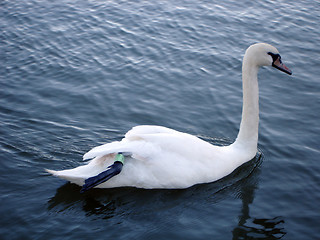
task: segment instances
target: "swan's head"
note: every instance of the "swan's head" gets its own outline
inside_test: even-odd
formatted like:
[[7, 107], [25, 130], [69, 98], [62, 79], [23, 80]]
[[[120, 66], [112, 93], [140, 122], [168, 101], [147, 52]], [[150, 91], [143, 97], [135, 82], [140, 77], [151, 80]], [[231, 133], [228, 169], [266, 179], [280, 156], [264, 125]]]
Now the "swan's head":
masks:
[[281, 58], [279, 52], [276, 48], [269, 44], [263, 43], [258, 43], [250, 46], [247, 50], [245, 56], [246, 58], [251, 60], [251, 63], [257, 65], [258, 67], [265, 66], [271, 66], [276, 68], [290, 75], [292, 74], [292, 71], [282, 63]]

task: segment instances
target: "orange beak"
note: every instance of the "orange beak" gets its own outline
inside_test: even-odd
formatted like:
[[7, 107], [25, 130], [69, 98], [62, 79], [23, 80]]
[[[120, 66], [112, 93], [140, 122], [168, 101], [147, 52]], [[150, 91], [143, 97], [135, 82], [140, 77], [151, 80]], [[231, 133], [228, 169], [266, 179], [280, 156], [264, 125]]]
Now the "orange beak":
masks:
[[281, 58], [281, 57], [279, 54], [278, 57], [275, 59], [274, 60], [272, 64], [272, 66], [290, 75], [292, 74], [292, 72], [286, 65], [282, 63]]

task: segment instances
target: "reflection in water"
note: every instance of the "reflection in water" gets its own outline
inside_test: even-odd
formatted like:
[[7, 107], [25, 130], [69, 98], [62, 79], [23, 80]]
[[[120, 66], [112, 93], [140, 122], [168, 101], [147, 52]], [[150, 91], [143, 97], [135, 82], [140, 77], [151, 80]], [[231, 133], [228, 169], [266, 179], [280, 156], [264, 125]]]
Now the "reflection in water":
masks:
[[80, 187], [74, 184], [67, 183], [58, 189], [55, 195], [48, 203], [48, 209], [57, 212], [71, 211], [80, 212], [84, 212], [86, 216], [98, 216], [99, 219], [108, 219], [116, 217], [120, 215], [146, 217], [145, 213], [148, 213], [147, 217], [154, 216], [163, 210], [175, 212], [185, 209], [194, 202], [198, 204], [206, 204], [207, 201], [200, 201], [210, 198], [210, 204], [219, 202], [231, 195], [239, 197], [242, 202], [242, 206], [238, 224], [232, 232], [234, 240], [239, 239], [281, 239], [286, 233], [283, 227], [284, 219], [280, 217], [275, 217], [271, 219], [259, 218], [251, 218], [249, 212], [249, 205], [253, 203], [255, 190], [258, 185], [259, 167], [263, 158], [262, 154], [258, 154], [256, 158], [235, 170], [232, 174], [214, 183], [197, 185], [188, 189], [176, 190], [150, 190], [131, 188], [99, 189], [93, 189], [85, 194], [80, 194]]
[[276, 218], [268, 219], [256, 219], [258, 218], [251, 219], [247, 219], [246, 223], [240, 225], [240, 221], [238, 227], [234, 229], [233, 234], [233, 239], [259, 239], [272, 240], [281, 239], [286, 233], [283, 227], [284, 221], [282, 217], [274, 217]]
[[[261, 239], [270, 240], [281, 239], [286, 233], [282, 225], [284, 224], [284, 219], [281, 217], [276, 217], [269, 219], [265, 219], [251, 218], [249, 212], [249, 204], [253, 203], [254, 197], [254, 192], [257, 186], [258, 180], [255, 173], [252, 177], [246, 179], [247, 184], [242, 184], [241, 192], [240, 190], [239, 195], [242, 201], [242, 205], [241, 214], [239, 218], [238, 226], [233, 230], [233, 240], [246, 239]], [[260, 170], [257, 168], [256, 172]]]
[[91, 194], [80, 194], [80, 187], [74, 184], [67, 183], [58, 189], [54, 197], [49, 200], [48, 204], [48, 209], [57, 212], [63, 212], [67, 210], [72, 209], [76, 211], [79, 210], [84, 211], [88, 215], [102, 215], [104, 220], [113, 217], [115, 210], [117, 206], [116, 196], [112, 194], [104, 195], [102, 190], [97, 190], [91, 191]]

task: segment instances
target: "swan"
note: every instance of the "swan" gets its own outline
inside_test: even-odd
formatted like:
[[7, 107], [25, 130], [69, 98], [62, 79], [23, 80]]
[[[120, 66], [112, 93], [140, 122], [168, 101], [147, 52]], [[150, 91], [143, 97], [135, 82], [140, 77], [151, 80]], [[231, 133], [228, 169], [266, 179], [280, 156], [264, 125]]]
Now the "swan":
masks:
[[[257, 152], [259, 115], [258, 69], [262, 66], [272, 66], [290, 75], [292, 74], [291, 70], [283, 64], [278, 49], [266, 43], [258, 43], [249, 46], [245, 53], [242, 66], [243, 98], [242, 117], [239, 132], [235, 141], [227, 146], [215, 146], [195, 136], [160, 126], [143, 125], [134, 127], [126, 133], [122, 140], [109, 143], [95, 147], [84, 155], [83, 159], [91, 159], [87, 164], [71, 169], [56, 171], [46, 169], [51, 174], [81, 186], [85, 184], [90, 180], [94, 180], [95, 184], [90, 187], [104, 188], [125, 187], [133, 187], [149, 189], [157, 188], [174, 189], [187, 188], [196, 184], [213, 182], [228, 175], [241, 165], [255, 157]], [[111, 176], [100, 176], [111, 171]]]

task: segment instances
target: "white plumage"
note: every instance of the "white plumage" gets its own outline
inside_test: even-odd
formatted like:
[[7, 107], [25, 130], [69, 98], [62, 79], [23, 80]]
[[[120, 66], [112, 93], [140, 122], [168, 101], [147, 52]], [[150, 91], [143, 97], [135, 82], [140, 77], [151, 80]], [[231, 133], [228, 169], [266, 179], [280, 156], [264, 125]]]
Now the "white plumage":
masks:
[[[79, 185], [83, 185], [85, 180], [100, 173], [113, 163], [115, 155], [119, 152], [123, 152], [125, 156], [125, 162], [121, 173], [96, 187], [101, 188], [107, 188], [127, 186], [142, 188], [186, 188], [199, 183], [213, 182], [229, 174], [238, 167], [253, 158], [257, 153], [258, 130], [259, 114], [257, 73], [260, 66], [270, 66], [275, 64], [274, 56], [279, 54], [277, 49], [268, 44], [260, 43], [250, 46], [247, 50], [243, 60], [243, 106], [242, 119], [238, 136], [235, 142], [228, 146], [215, 146], [200, 139], [195, 136], [159, 126], [137, 126], [130, 130], [121, 141], [109, 143], [96, 147], [84, 155], [84, 159], [92, 159], [88, 164], [72, 169], [59, 171], [47, 170], [51, 174]], [[280, 63], [276, 63], [276, 67], [291, 74], [290, 70], [283, 65], [280, 59]]]

